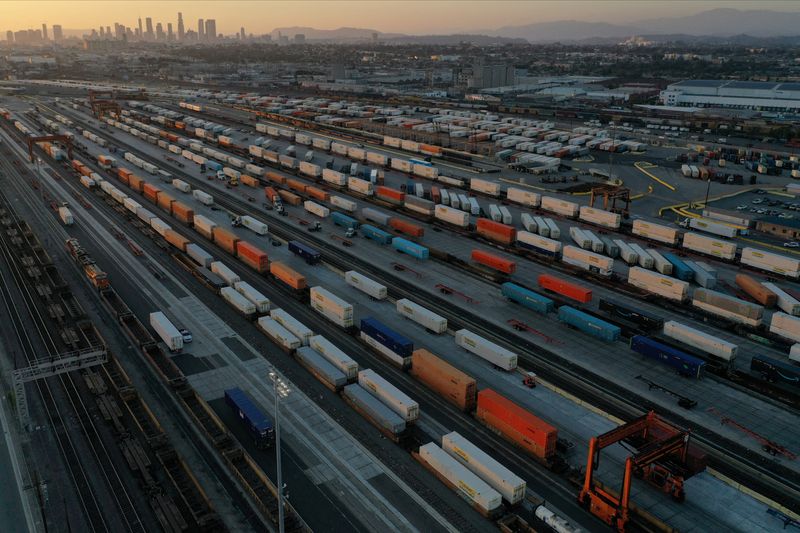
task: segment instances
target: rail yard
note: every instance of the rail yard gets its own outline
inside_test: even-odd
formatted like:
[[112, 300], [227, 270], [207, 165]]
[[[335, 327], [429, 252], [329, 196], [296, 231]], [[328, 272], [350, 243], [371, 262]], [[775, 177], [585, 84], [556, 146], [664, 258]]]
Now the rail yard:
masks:
[[[800, 522], [800, 253], [756, 229], [748, 211], [730, 209], [731, 198], [745, 194], [787, 204], [799, 192], [791, 178], [766, 168], [799, 168], [792, 153], [744, 153], [724, 145], [693, 152], [608, 136], [604, 128], [460, 109], [383, 105], [373, 101], [153, 87], [136, 90], [74, 82], [31, 82], [29, 95], [0, 97], [0, 270], [4, 308], [2, 362], [10, 389], [2, 418], [13, 434], [8, 448], [9, 476], [17, 478], [19, 519], [47, 528], [66, 523], [85, 531], [263, 531], [267, 530], [430, 531], [769, 531]], [[420, 142], [413, 132], [456, 132], [453, 143]]]

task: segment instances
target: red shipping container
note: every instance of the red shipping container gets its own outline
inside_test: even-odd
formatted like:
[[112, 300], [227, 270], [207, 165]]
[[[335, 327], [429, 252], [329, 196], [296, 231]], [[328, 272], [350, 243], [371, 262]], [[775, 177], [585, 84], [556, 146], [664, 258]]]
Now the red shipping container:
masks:
[[167, 139], [173, 143], [178, 141], [178, 136], [174, 134], [168, 133], [167, 135]]
[[400, 204], [404, 201], [405, 193], [401, 191], [384, 186], [377, 186], [375, 189], [375, 196], [386, 201], [393, 203]]
[[134, 174], [130, 174], [129, 179], [129, 186], [134, 190], [139, 193], [141, 193], [143, 188], [144, 181], [138, 176]]
[[292, 179], [286, 179], [286, 185], [289, 189], [297, 191], [302, 193], [306, 192], [307, 185], [302, 182], [298, 180]]
[[172, 212], [173, 216], [182, 222], [188, 224], [192, 224], [194, 214], [193, 210], [181, 202], [176, 201], [172, 203]]
[[516, 262], [478, 249], [472, 250], [471, 257], [473, 261], [483, 265], [507, 274], [513, 274], [516, 267]]
[[431, 200], [436, 204], [442, 203], [441, 202], [441, 193], [439, 188], [435, 186], [431, 186]]
[[399, 218], [394, 218], [394, 217], [389, 220], [389, 226], [394, 229], [398, 231], [414, 237], [422, 237], [424, 234], [424, 228], [412, 223]]
[[236, 255], [236, 243], [240, 240], [236, 235], [229, 231], [216, 226], [212, 231], [213, 241], [232, 255]]
[[264, 177], [270, 181], [280, 184], [285, 184], [287, 180], [287, 178], [286, 177], [274, 172], [267, 172]]
[[267, 253], [253, 245], [245, 241], [239, 241], [236, 243], [237, 257], [244, 263], [260, 273], [268, 272], [269, 264]]
[[160, 191], [161, 192], [160, 188], [148, 183], [144, 183], [143, 188], [143, 193], [145, 197], [153, 203], [157, 203], [157, 197]]
[[541, 274], [538, 279], [539, 286], [545, 289], [582, 303], [587, 303], [591, 301], [592, 297], [592, 290], [547, 274]]
[[270, 263], [269, 268], [271, 274], [277, 279], [288, 285], [294, 289], [299, 290], [304, 289], [307, 285], [305, 277], [292, 269], [283, 263], [275, 261], [275, 262]]
[[117, 172], [119, 178], [124, 184], [128, 185], [130, 180], [130, 178], [133, 174], [131, 171], [124, 168], [119, 168]]
[[514, 242], [516, 235], [516, 230], [514, 227], [503, 224], [484, 218], [479, 218], [476, 226], [478, 234], [490, 240], [501, 244], [510, 245]]
[[77, 171], [80, 171], [80, 167], [84, 165], [78, 160], [74, 159], [71, 162], [72, 168]]
[[279, 195], [277, 191], [272, 187], [265, 187], [264, 191], [266, 199], [271, 202], [274, 202], [276, 197], [280, 198], [279, 197]]
[[497, 431], [508, 440], [516, 444], [540, 459], [546, 460], [554, 455], [558, 433], [557, 429], [491, 389], [482, 389], [478, 394], [476, 418], [480, 421]]
[[330, 199], [330, 194], [324, 190], [311, 186], [307, 186], [304, 192], [313, 198], [321, 201], [328, 202]]

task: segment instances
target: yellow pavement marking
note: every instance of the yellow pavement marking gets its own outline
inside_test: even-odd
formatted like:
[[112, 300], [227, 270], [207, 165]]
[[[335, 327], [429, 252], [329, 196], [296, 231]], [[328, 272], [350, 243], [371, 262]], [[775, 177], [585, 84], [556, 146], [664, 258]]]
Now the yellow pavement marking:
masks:
[[674, 186], [666, 182], [645, 169], [648, 168], [652, 168], [656, 166], [651, 163], [647, 162], [634, 162], [635, 169], [636, 168], [649, 177], [662, 185], [667, 188], [673, 191], [678, 190]]

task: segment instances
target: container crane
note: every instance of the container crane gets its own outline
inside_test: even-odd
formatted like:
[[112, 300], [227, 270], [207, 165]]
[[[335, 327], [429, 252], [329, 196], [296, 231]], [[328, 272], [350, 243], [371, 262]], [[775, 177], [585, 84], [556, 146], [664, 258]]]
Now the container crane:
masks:
[[[630, 492], [633, 474], [655, 485], [678, 501], [685, 499], [684, 481], [705, 469], [706, 457], [698, 452], [690, 453], [689, 433], [664, 421], [652, 412], [590, 440], [585, 479], [578, 500], [594, 514], [619, 532], [624, 532], [630, 518]], [[594, 471], [599, 467], [600, 451], [614, 444], [623, 442], [637, 451], [626, 460], [622, 487], [619, 496], [593, 480]]]

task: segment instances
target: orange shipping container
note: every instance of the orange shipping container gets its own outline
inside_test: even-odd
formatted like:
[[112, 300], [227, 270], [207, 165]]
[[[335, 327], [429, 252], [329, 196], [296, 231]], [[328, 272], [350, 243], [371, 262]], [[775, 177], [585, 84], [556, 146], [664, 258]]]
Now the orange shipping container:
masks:
[[143, 188], [144, 182], [140, 177], [134, 174], [130, 174], [129, 182], [129, 186], [135, 191], [141, 193]]
[[278, 194], [284, 202], [290, 205], [301, 205], [302, 201], [301, 197], [289, 191], [283, 190], [279, 190]]
[[194, 214], [193, 210], [181, 202], [175, 201], [172, 205], [172, 212], [173, 216], [182, 222], [190, 225], [193, 221]]
[[417, 349], [412, 354], [412, 365], [409, 373], [448, 401], [456, 405], [465, 412], [470, 412], [475, 408], [476, 402], [477, 387], [475, 379], [456, 368], [425, 349]]
[[483, 423], [497, 431], [505, 438], [541, 459], [548, 459], [554, 454], [558, 434], [557, 429], [537, 417], [525, 409], [512, 402], [491, 389], [483, 389], [478, 394], [476, 418]]
[[229, 231], [219, 227], [215, 227], [212, 233], [213, 237], [213, 241], [232, 255], [236, 255], [236, 244], [240, 239], [236, 235]]
[[79, 160], [73, 159], [71, 162], [72, 168], [77, 171], [79, 171], [79, 170], [82, 165], [82, 164]]
[[153, 203], [157, 203], [157, 196], [162, 190], [158, 187], [148, 183], [143, 183], [143, 193], [145, 197]]
[[311, 186], [307, 186], [305, 190], [306, 194], [318, 200], [326, 202], [330, 201], [330, 194], [324, 190]]
[[251, 244], [245, 241], [238, 241], [236, 245], [237, 255], [242, 262], [254, 269], [260, 273], [264, 273], [268, 271], [269, 263], [267, 253]]
[[286, 177], [274, 172], [268, 172], [265, 174], [265, 178], [275, 183], [281, 184], [285, 184], [287, 180], [287, 178]]
[[117, 174], [120, 180], [121, 181], [127, 185], [128, 185], [130, 181], [130, 177], [134, 174], [129, 170], [124, 168], [120, 168], [117, 170]]
[[419, 144], [419, 151], [431, 154], [438, 155], [442, 153], [442, 147], [426, 144]]
[[158, 194], [157, 200], [158, 202], [158, 206], [167, 212], [171, 214], [172, 212], [172, 205], [175, 201], [173, 198], [163, 191]]
[[402, 203], [405, 197], [405, 193], [401, 191], [388, 187], [382, 186], [377, 186], [375, 189], [375, 196], [381, 199], [389, 201], [395, 203]]
[[79, 171], [81, 175], [85, 176], [89, 176], [92, 172], [90, 168], [84, 165], [82, 165]]
[[185, 129], [185, 123], [180, 121], [176, 121], [175, 124], [175, 128], [178, 129]]
[[167, 229], [165, 233], [165, 239], [171, 244], [182, 251], [185, 251], [187, 245], [190, 241], [186, 238], [171, 229]]
[[735, 278], [735, 283], [746, 293], [762, 305], [768, 308], [773, 307], [777, 302], [777, 294], [767, 288], [750, 276], [743, 274], [737, 274]]
[[302, 193], [306, 191], [307, 185], [302, 182], [298, 180], [292, 179], [287, 179], [286, 184], [288, 188]]
[[240, 182], [244, 184], [245, 185], [252, 187], [258, 187], [260, 186], [260, 182], [255, 178], [251, 176], [247, 175], [241, 175], [240, 178]]
[[270, 273], [278, 279], [296, 290], [300, 290], [306, 287], [306, 278], [281, 262], [272, 262], [269, 267]]
[[167, 139], [173, 143], [178, 141], [178, 136], [174, 134], [168, 133], [167, 135]]
[[412, 223], [399, 218], [391, 218], [389, 221], [389, 226], [398, 231], [414, 237], [422, 237], [424, 234], [424, 228]]
[[476, 230], [478, 234], [492, 241], [507, 245], [509, 245], [514, 242], [516, 235], [516, 231], [514, 227], [499, 223], [489, 219], [483, 218], [478, 218], [476, 226]]
[[271, 202], [275, 202], [275, 197], [279, 198], [279, 194], [278, 193], [273, 187], [265, 187], [264, 191], [266, 199]]

